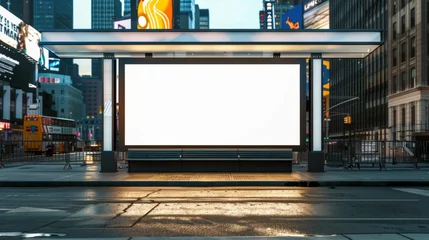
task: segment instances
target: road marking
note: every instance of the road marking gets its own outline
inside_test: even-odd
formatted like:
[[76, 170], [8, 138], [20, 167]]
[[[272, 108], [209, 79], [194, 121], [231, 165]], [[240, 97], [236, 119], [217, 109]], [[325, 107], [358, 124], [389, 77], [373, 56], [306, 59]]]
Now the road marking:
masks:
[[39, 212], [64, 212], [64, 210], [50, 209], [42, 208], [24, 207], [20, 207], [13, 210], [8, 211], [7, 213], [29, 213], [34, 212], [32, 213]]
[[280, 217], [276, 218], [270, 218], [270, 220], [278, 220], [282, 221], [286, 220], [295, 221], [429, 221], [429, 218], [322, 218], [299, 218], [289, 217], [291, 218], [285, 217]]
[[297, 171], [298, 173], [306, 177], [311, 179], [312, 180], [316, 180], [316, 179], [310, 176], [299, 171]]
[[418, 189], [412, 188], [394, 188], [392, 189], [396, 190], [409, 193], [416, 194], [429, 197], [429, 191], [427, 190]]
[[81, 173], [76, 173], [78, 174], [73, 174], [58, 178], [54, 179], [53, 181], [54, 181], [66, 178], [78, 175]]

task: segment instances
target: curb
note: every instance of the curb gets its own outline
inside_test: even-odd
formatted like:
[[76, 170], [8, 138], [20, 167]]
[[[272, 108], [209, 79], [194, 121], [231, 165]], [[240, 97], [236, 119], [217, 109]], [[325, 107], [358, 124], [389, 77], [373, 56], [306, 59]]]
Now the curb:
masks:
[[0, 187], [236, 187], [240, 186], [244, 187], [259, 186], [264, 186], [268, 187], [272, 186], [281, 187], [279, 186], [300, 187], [429, 187], [429, 181], [416, 181], [413, 180], [409, 181], [55, 181], [0, 181]]

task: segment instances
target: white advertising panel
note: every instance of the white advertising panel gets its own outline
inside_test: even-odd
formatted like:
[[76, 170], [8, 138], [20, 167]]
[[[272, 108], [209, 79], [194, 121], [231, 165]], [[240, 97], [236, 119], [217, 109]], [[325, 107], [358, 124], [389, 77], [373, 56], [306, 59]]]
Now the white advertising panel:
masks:
[[305, 119], [300, 119], [300, 96], [301, 92], [300, 85], [301, 68], [300, 64], [125, 64], [124, 93], [125, 114], [124, 119], [125, 146], [281, 146], [299, 146], [301, 142], [301, 122], [305, 123]]
[[38, 62], [42, 54], [39, 45], [41, 38], [41, 34], [31, 26], [25, 23], [20, 19], [6, 9], [0, 5], [0, 41], [1, 41], [23, 52]]

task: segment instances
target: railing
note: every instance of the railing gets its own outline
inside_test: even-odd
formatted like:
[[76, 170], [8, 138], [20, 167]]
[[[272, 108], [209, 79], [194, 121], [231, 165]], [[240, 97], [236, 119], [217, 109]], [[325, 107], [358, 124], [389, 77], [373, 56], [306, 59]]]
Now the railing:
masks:
[[340, 166], [347, 167], [366, 165], [371, 165], [374, 167], [384, 166], [389, 164], [394, 165], [401, 164], [404, 166], [408, 165], [408, 166], [417, 168], [422, 163], [429, 164], [429, 142], [425, 141], [325, 141], [326, 165], [336, 167]]
[[4, 166], [17, 164], [30, 163], [55, 163], [62, 164], [68, 161], [73, 164], [95, 164], [101, 161], [100, 146], [91, 145], [83, 142], [52, 141], [4, 141], [1, 142], [0, 161]]

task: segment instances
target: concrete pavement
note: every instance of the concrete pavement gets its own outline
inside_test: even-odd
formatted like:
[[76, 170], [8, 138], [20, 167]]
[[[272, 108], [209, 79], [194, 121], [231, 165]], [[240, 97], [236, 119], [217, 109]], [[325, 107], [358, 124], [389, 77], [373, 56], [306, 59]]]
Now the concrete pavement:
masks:
[[429, 239], [429, 234], [409, 234], [405, 233], [403, 234], [353, 234], [321, 236], [303, 236], [275, 237], [151, 237], [143, 238], [139, 237], [127, 238], [36, 238], [39, 240], [425, 240]]
[[100, 165], [92, 165], [82, 166], [78, 164], [72, 164], [72, 169], [63, 169], [63, 163], [55, 164], [30, 164], [10, 166], [0, 169], [0, 187], [25, 187], [34, 186], [45, 187], [76, 186], [197, 186], [301, 186], [306, 187], [329, 186], [429, 186], [429, 169], [425, 168], [419, 169], [388, 168], [388, 171], [380, 171], [376, 168], [346, 170], [329, 168], [323, 173], [308, 173], [305, 166], [294, 166], [294, 171], [290, 173], [176, 173], [128, 173], [124, 167], [115, 173], [100, 173]]

